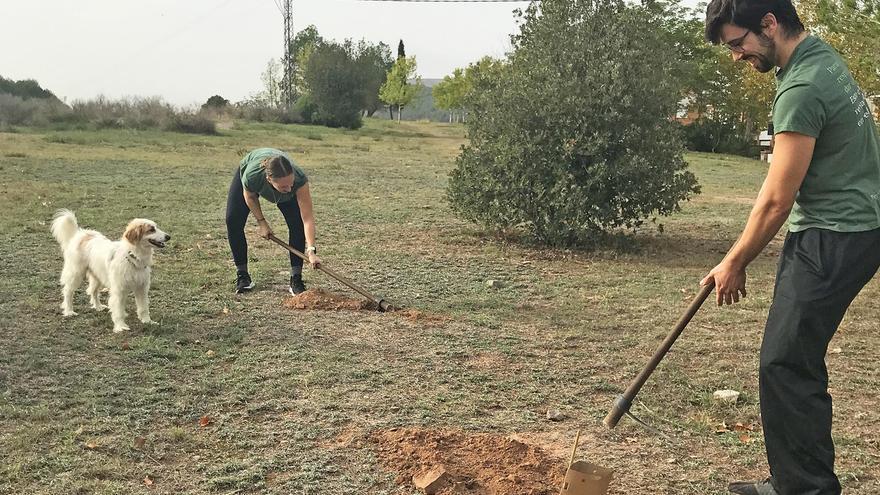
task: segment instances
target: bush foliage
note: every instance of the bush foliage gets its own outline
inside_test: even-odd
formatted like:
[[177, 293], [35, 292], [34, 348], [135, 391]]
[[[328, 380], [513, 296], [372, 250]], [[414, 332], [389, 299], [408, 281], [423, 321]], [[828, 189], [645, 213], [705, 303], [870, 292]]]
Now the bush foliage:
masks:
[[634, 229], [652, 215], [667, 215], [679, 209], [679, 203], [698, 190], [694, 175], [686, 170], [680, 133], [669, 117], [674, 114], [678, 98], [670, 60], [656, 55], [663, 38], [651, 11], [614, 0], [547, 0], [524, 11], [520, 34], [514, 37], [514, 49], [506, 66], [476, 77], [467, 102], [470, 112], [467, 124], [470, 143], [463, 148], [450, 179], [448, 197], [456, 214], [490, 228], [519, 228], [543, 243], [562, 246], [590, 244], [598, 234], [619, 228]]

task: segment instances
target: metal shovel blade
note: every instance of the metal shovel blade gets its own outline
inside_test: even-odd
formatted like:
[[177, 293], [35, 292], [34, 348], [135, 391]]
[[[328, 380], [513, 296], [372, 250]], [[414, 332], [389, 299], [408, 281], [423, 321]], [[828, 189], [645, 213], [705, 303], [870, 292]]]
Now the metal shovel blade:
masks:
[[612, 478], [613, 471], [585, 461], [582, 460], [572, 463], [566, 473], [560, 495], [607, 495], [609, 486]]

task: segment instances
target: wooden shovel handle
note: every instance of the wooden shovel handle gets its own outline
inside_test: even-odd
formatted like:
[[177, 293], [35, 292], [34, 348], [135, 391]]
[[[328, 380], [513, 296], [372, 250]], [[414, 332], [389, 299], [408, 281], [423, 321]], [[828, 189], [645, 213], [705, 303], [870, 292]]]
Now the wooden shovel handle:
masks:
[[668, 352], [676, 340], [713, 290], [715, 286], [714, 280], [703, 286], [693, 300], [672, 331], [661, 344], [648, 363], [630, 384], [623, 394], [616, 399], [610, 411], [603, 421], [604, 425], [609, 428], [614, 428], [618, 423], [624, 414], [628, 412], [635, 397], [650, 376]]

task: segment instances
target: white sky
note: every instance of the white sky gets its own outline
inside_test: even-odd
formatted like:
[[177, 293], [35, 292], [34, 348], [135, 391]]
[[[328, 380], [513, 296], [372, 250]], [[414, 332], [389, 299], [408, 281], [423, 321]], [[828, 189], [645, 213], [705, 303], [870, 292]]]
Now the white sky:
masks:
[[[8, 79], [35, 79], [43, 86], [69, 102], [76, 99], [89, 99], [101, 94], [113, 98], [128, 96], [160, 96], [172, 104], [184, 106], [200, 104], [215, 93], [236, 102], [262, 89], [260, 76], [271, 58], [280, 59], [283, 54], [283, 20], [274, 0], [28, 0], [0, 0], [0, 75]], [[346, 37], [387, 43], [395, 55], [398, 41], [403, 38], [407, 54], [416, 56], [421, 77], [437, 79], [486, 55], [502, 57], [509, 48], [509, 35], [517, 31], [513, 9], [526, 7], [529, 3], [439, 3], [365, 2], [354, 0], [293, 0], [295, 31], [314, 23], [323, 37], [340, 41]]]

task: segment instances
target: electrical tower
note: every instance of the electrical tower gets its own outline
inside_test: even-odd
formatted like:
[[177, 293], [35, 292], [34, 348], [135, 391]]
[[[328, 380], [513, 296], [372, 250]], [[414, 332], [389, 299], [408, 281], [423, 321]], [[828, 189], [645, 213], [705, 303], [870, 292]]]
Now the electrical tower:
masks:
[[275, 0], [276, 4], [281, 12], [283, 17], [284, 27], [284, 46], [283, 69], [283, 75], [281, 83], [282, 101], [286, 108], [291, 108], [296, 98], [295, 89], [295, 55], [292, 51], [293, 49], [293, 35], [292, 0]]

